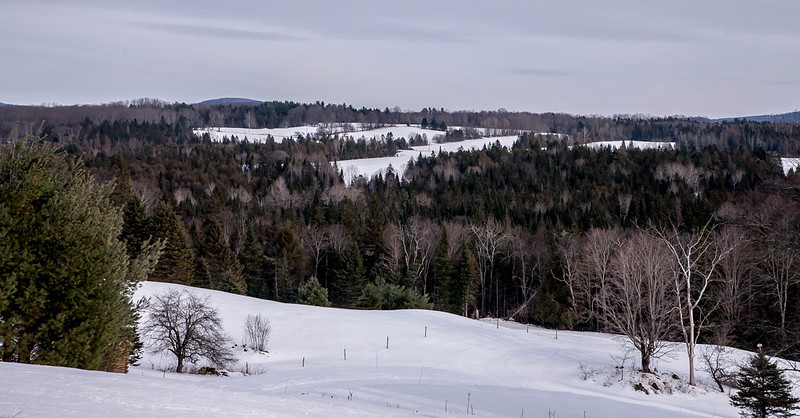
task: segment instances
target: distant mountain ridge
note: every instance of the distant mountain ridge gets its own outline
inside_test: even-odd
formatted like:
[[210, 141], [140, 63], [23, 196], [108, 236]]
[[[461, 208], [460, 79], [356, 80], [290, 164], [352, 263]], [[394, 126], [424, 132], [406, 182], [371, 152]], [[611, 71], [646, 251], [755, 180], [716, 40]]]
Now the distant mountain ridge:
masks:
[[0, 102], [0, 107], [9, 106], [13, 106], [13, 105]]
[[255, 105], [262, 103], [262, 101], [255, 100], [247, 98], [219, 98], [206, 100], [196, 104], [201, 105], [236, 105], [240, 104]]
[[713, 119], [714, 122], [731, 122], [735, 120], [742, 120], [761, 123], [765, 122], [770, 123], [779, 123], [800, 124], [800, 111], [796, 111], [787, 113], [771, 115], [744, 116], [732, 118], [725, 118]]

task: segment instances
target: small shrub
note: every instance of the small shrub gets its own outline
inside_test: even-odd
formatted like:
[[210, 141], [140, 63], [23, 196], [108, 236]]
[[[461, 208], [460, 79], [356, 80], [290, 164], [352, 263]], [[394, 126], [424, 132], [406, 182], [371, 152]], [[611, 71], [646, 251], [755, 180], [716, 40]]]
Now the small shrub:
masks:
[[245, 320], [245, 344], [258, 351], [266, 351], [270, 332], [271, 332], [271, 324], [269, 319], [259, 314], [257, 315], [248, 315]]

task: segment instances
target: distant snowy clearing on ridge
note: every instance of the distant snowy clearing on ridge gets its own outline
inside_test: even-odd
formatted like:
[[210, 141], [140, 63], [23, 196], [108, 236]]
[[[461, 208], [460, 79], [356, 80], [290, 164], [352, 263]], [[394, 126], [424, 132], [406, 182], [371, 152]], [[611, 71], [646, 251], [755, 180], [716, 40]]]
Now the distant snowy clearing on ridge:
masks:
[[[225, 127], [210, 127], [194, 129], [193, 133], [198, 136], [209, 135], [212, 141], [220, 142], [226, 139], [236, 138], [241, 141], [246, 139], [250, 142], [264, 142], [271, 138], [278, 143], [288, 138], [326, 133], [331, 134], [337, 134], [341, 137], [350, 137], [356, 140], [362, 138], [369, 140], [373, 138], [380, 139], [391, 133], [394, 138], [408, 138], [418, 135], [433, 141], [436, 136], [445, 134], [445, 131], [423, 128], [419, 125], [392, 125], [376, 127], [360, 123], [330, 123], [326, 124], [306, 125], [293, 127], [256, 129]], [[486, 137], [500, 136], [502, 131], [493, 129], [473, 128]], [[463, 129], [455, 126], [448, 130]]]
[[[462, 141], [448, 142], [436, 142], [444, 135], [443, 131], [422, 128], [418, 125], [394, 125], [368, 129], [363, 124], [346, 123], [344, 124], [327, 124], [268, 129], [231, 128], [227, 127], [194, 129], [196, 135], [208, 134], [213, 141], [221, 142], [227, 139], [247, 140], [253, 142], [265, 142], [270, 138], [281, 143], [284, 139], [317, 134], [325, 132], [355, 139], [372, 139], [385, 140], [390, 133], [394, 139], [404, 138], [408, 139], [418, 135], [428, 140], [428, 145], [410, 147], [406, 150], [399, 150], [395, 156], [332, 161], [343, 174], [346, 184], [351, 184], [360, 177], [368, 179], [378, 175], [385, 175], [390, 166], [398, 177], [403, 178], [409, 162], [420, 156], [437, 155], [442, 152], [474, 151], [497, 144], [510, 149], [518, 139], [518, 135], [499, 136], [500, 130], [476, 128], [484, 137]], [[630, 148], [647, 149], [673, 149], [678, 145], [674, 142], [619, 140], [617, 141], [602, 141], [586, 143], [581, 145], [594, 149], [605, 148], [617, 149], [623, 146]], [[781, 158], [781, 164], [785, 175], [792, 169], [797, 170], [800, 166], [800, 158]], [[564, 134], [540, 133], [538, 135], [564, 137]], [[451, 127], [451, 129], [463, 129], [460, 127]]]
[[800, 168], [800, 158], [794, 157], [796, 158], [781, 158], [781, 162], [783, 170], [784, 170], [784, 174], [788, 174], [792, 168], [796, 173]]
[[[738, 411], [729, 405], [727, 395], [716, 390], [707, 373], [698, 367], [698, 388], [686, 386], [687, 359], [682, 345], [676, 343], [673, 357], [656, 361], [657, 376], [636, 373], [637, 355], [631, 356], [620, 374], [620, 339], [611, 335], [585, 332], [554, 331], [510, 322], [490, 320], [478, 321], [440, 312], [415, 310], [385, 311], [362, 311], [286, 304], [207, 290], [146, 281], [136, 293], [136, 298], [162, 293], [171, 287], [188, 290], [208, 299], [218, 310], [235, 347], [238, 363], [228, 367], [231, 377], [214, 377], [173, 373], [174, 357], [148, 354], [126, 375], [0, 362], [0, 416], [36, 416], [195, 417], [199, 416], [344, 417], [438, 416], [535, 417], [615, 417], [738, 417]], [[248, 314], [260, 314], [270, 319], [272, 326], [267, 353], [242, 350], [243, 322]], [[741, 363], [749, 353], [731, 349], [732, 357]], [[635, 383], [642, 383], [648, 394], [633, 389]], [[190, 371], [204, 364], [188, 365]], [[250, 376], [240, 373], [249, 368]]]
[[630, 140], [624, 141], [602, 141], [587, 143], [583, 145], [592, 148], [601, 148], [606, 147], [614, 149], [620, 148], [623, 144], [627, 147], [631, 148], [646, 149], [656, 149], [665, 148], [672, 149], [676, 147], [676, 143], [674, 142], [638, 141]]

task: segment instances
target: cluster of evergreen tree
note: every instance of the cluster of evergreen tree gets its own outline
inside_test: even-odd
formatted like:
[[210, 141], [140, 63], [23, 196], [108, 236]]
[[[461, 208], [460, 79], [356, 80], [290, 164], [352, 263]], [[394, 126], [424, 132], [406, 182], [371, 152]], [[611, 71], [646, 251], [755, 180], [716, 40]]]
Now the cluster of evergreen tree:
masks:
[[[126, 241], [165, 240], [167, 247], [154, 279], [185, 283], [283, 301], [371, 308], [431, 307], [465, 315], [476, 313], [506, 316], [552, 326], [597, 329], [596, 322], [585, 322], [570, 304], [569, 291], [559, 279], [564, 266], [555, 247], [564, 234], [581, 236], [594, 228], [637, 228], [670, 218], [690, 231], [732, 207], [749, 207], [769, 197], [791, 203], [793, 185], [766, 151], [741, 147], [731, 152], [718, 147], [647, 150], [625, 147], [617, 150], [567, 146], [558, 136], [523, 135], [511, 150], [495, 145], [473, 152], [458, 152], [414, 159], [402, 179], [391, 171], [384, 177], [362, 179], [349, 188], [326, 155], [326, 142], [312, 139], [261, 144], [233, 141], [218, 144], [194, 138], [184, 142], [123, 148], [113, 156], [99, 150], [86, 163], [98, 177], [133, 185], [125, 200], [126, 230], [146, 232]], [[747, 319], [735, 334], [735, 343], [746, 348], [780, 332], [780, 312], [768, 291], [750, 301]], [[502, 227], [502, 238], [491, 256], [479, 248], [477, 233], [493, 219]], [[784, 329], [795, 330], [800, 320], [789, 314], [784, 320]], [[784, 347], [793, 334], [787, 331], [772, 348]], [[79, 141], [64, 143], [66, 149], [76, 149], [87, 144]], [[800, 302], [793, 285], [789, 303]]]
[[80, 161], [71, 161], [32, 132], [20, 137], [14, 135], [9, 142], [0, 145], [0, 360], [114, 371], [126, 371], [128, 356], [136, 345], [136, 311], [130, 299], [136, 283], [145, 279], [157, 260], [162, 244], [143, 241], [128, 241], [120, 240], [123, 226], [123, 214], [111, 204], [112, 183], [97, 184]]
[[[513, 134], [525, 131], [564, 134], [569, 144], [609, 140], [675, 141], [685, 146], [705, 147], [712, 145], [732, 150], [742, 145], [750, 149], [758, 148], [788, 156], [800, 154], [800, 124], [755, 122], [737, 119], [722, 121], [678, 116], [661, 118], [638, 115], [619, 115], [612, 117], [584, 116], [550, 113], [509, 112], [502, 109], [495, 111], [463, 111], [451, 112], [444, 109], [426, 108], [416, 111], [358, 108], [346, 104], [278, 102], [265, 102], [257, 104], [171, 104], [149, 99], [89, 106], [8, 106], [0, 108], [0, 137], [8, 136], [19, 122], [24, 126], [47, 121], [44, 132], [49, 139], [72, 137], [85, 141], [95, 141], [94, 150], [101, 149], [99, 142], [113, 141], [128, 137], [123, 146], [139, 146], [143, 143], [188, 141], [191, 136], [191, 127], [230, 126], [249, 128], [270, 128], [333, 123], [359, 123], [369, 127], [390, 124], [421, 124], [428, 128], [456, 132], [446, 127], [483, 128], [498, 134]], [[118, 151], [104, 148], [110, 154]]]
[[[797, 176], [786, 178], [772, 156], [757, 145], [774, 144], [777, 137], [794, 144], [799, 134], [789, 125], [716, 124], [690, 119], [584, 118], [561, 115], [522, 115], [499, 112], [451, 113], [429, 108], [418, 113], [357, 109], [344, 105], [268, 103], [255, 106], [197, 106], [141, 104], [124, 108], [145, 116], [141, 120], [98, 114], [48, 127], [48, 138], [71, 155], [82, 155], [90, 172], [103, 181], [114, 180], [120, 185], [110, 199], [122, 215], [121, 235], [127, 257], [135, 259], [148, 243], [163, 242], [163, 254], [150, 279], [194, 285], [287, 302], [383, 309], [431, 307], [463, 315], [512, 316], [517, 319], [556, 327], [596, 329], [601, 325], [578, 310], [563, 279], [566, 266], [558, 248], [566, 235], [583, 241], [593, 229], [631, 230], [669, 219], [690, 231], [713, 219], [727, 219], [742, 226], [755, 254], [798, 246], [789, 234], [769, 231], [790, 231], [800, 218], [778, 219], [762, 202], [784, 209], [798, 203]], [[334, 160], [347, 157], [384, 155], [411, 143], [405, 138], [344, 140], [324, 131], [291, 140], [258, 144], [234, 139], [219, 144], [191, 135], [190, 126], [206, 125], [278, 126], [313, 122], [412, 123], [435, 120], [438, 125], [474, 126], [479, 122], [500, 130], [525, 126], [567, 132], [568, 136], [523, 134], [512, 150], [493, 145], [478, 151], [418, 156], [401, 177], [391, 170], [385, 175], [346, 186]], [[739, 326], [727, 331], [736, 344], [746, 348], [771, 337], [770, 349], [800, 356], [800, 348], [791, 344], [799, 333], [800, 283], [789, 278], [784, 297], [765, 290], [770, 284], [769, 265], [755, 265], [751, 296], [737, 313]], [[571, 142], [596, 139], [619, 132], [630, 139], [678, 139], [682, 144], [675, 149], [643, 150], [626, 147], [616, 150], [570, 146]], [[719, 316], [714, 324], [734, 323]], [[445, 134], [470, 136], [473, 131]], [[761, 214], [756, 222], [744, 215]]]

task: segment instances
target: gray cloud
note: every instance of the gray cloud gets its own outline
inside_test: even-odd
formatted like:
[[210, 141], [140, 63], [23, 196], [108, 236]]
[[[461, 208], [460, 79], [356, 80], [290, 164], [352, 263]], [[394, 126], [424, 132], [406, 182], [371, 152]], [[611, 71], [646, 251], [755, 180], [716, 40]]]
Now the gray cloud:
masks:
[[0, 53], [10, 65], [0, 66], [0, 101], [8, 103], [83, 103], [149, 97], [191, 102], [216, 97], [236, 96], [283, 100], [345, 102], [360, 106], [418, 108], [432, 106], [453, 109], [507, 109], [595, 114], [635, 113], [721, 116], [778, 113], [798, 107], [800, 84], [794, 81], [800, 62], [800, 0], [777, 0], [759, 3], [748, 0], [674, 0], [670, 2], [644, 2], [637, 0], [566, 0], [555, 2], [516, 0], [489, 2], [478, 0], [407, 0], [400, 2], [365, 0], [307, 0], [283, 1], [231, 0], [141, 0], [31, 0], [3, 5], [4, 24], [0, 26]]
[[303, 40], [308, 38], [282, 32], [278, 31], [262, 31], [216, 27], [205, 25], [200, 25], [176, 23], [136, 22], [131, 25], [148, 29], [156, 30], [168, 33], [191, 36], [197, 36], [212, 37], [235, 40], [277, 41], [284, 41]]
[[537, 68], [519, 68], [508, 71], [512, 74], [527, 76], [546, 77], [571, 77], [575, 75], [568, 72], [558, 70]]

